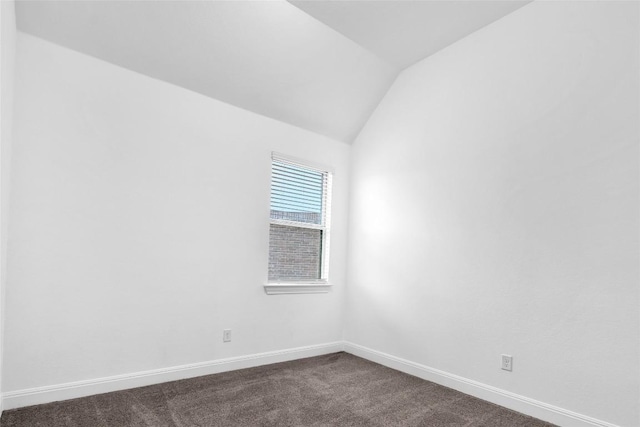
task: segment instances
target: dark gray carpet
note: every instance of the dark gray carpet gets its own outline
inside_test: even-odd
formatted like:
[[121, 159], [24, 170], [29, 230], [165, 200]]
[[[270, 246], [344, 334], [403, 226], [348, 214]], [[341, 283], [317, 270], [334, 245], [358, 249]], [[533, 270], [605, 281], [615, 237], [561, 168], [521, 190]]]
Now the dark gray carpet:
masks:
[[383, 426], [548, 427], [552, 425], [447, 388], [382, 366], [346, 353], [337, 353], [328, 355], [161, 384], [66, 401], [6, 411], [0, 420], [2, 427], [112, 427], [275, 426]]

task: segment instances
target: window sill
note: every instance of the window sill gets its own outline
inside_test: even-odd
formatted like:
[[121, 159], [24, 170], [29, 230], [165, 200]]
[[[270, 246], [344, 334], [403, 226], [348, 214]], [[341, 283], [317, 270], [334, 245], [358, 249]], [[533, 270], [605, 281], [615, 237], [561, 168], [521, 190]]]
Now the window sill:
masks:
[[285, 282], [281, 283], [274, 282], [264, 285], [265, 292], [269, 295], [290, 294], [303, 294], [326, 293], [330, 291], [332, 285], [324, 282], [316, 283], [289, 283]]

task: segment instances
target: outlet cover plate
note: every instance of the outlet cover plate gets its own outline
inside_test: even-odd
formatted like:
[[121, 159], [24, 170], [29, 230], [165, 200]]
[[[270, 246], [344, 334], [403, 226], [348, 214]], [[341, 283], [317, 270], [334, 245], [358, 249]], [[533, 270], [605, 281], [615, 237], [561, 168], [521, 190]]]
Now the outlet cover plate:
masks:
[[502, 354], [501, 359], [501, 369], [504, 370], [508, 371], [512, 371], [513, 365], [513, 359], [511, 355]]

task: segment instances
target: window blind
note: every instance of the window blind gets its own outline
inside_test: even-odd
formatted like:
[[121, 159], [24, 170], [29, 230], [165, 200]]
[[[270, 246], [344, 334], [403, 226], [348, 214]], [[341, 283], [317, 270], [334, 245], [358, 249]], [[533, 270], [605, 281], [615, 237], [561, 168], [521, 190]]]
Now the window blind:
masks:
[[327, 222], [328, 180], [328, 172], [297, 163], [273, 153], [272, 160], [271, 203], [271, 219], [299, 223], [325, 226]]

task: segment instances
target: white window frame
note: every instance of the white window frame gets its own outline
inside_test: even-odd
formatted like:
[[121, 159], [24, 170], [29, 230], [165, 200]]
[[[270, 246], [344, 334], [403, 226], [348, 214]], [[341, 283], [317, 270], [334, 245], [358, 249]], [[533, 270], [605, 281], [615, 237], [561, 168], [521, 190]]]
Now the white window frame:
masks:
[[[287, 294], [300, 294], [327, 293], [331, 288], [329, 281], [329, 271], [331, 216], [331, 208], [333, 169], [328, 167], [302, 159], [275, 152], [271, 153], [271, 164], [279, 160], [322, 173], [325, 177], [324, 189], [326, 193], [322, 201], [322, 210], [323, 224], [314, 224], [287, 220], [273, 219], [269, 216], [269, 226], [276, 225], [322, 230], [320, 278], [315, 280], [268, 280], [264, 287], [266, 293], [270, 295]], [[271, 204], [271, 196], [269, 199]]]

